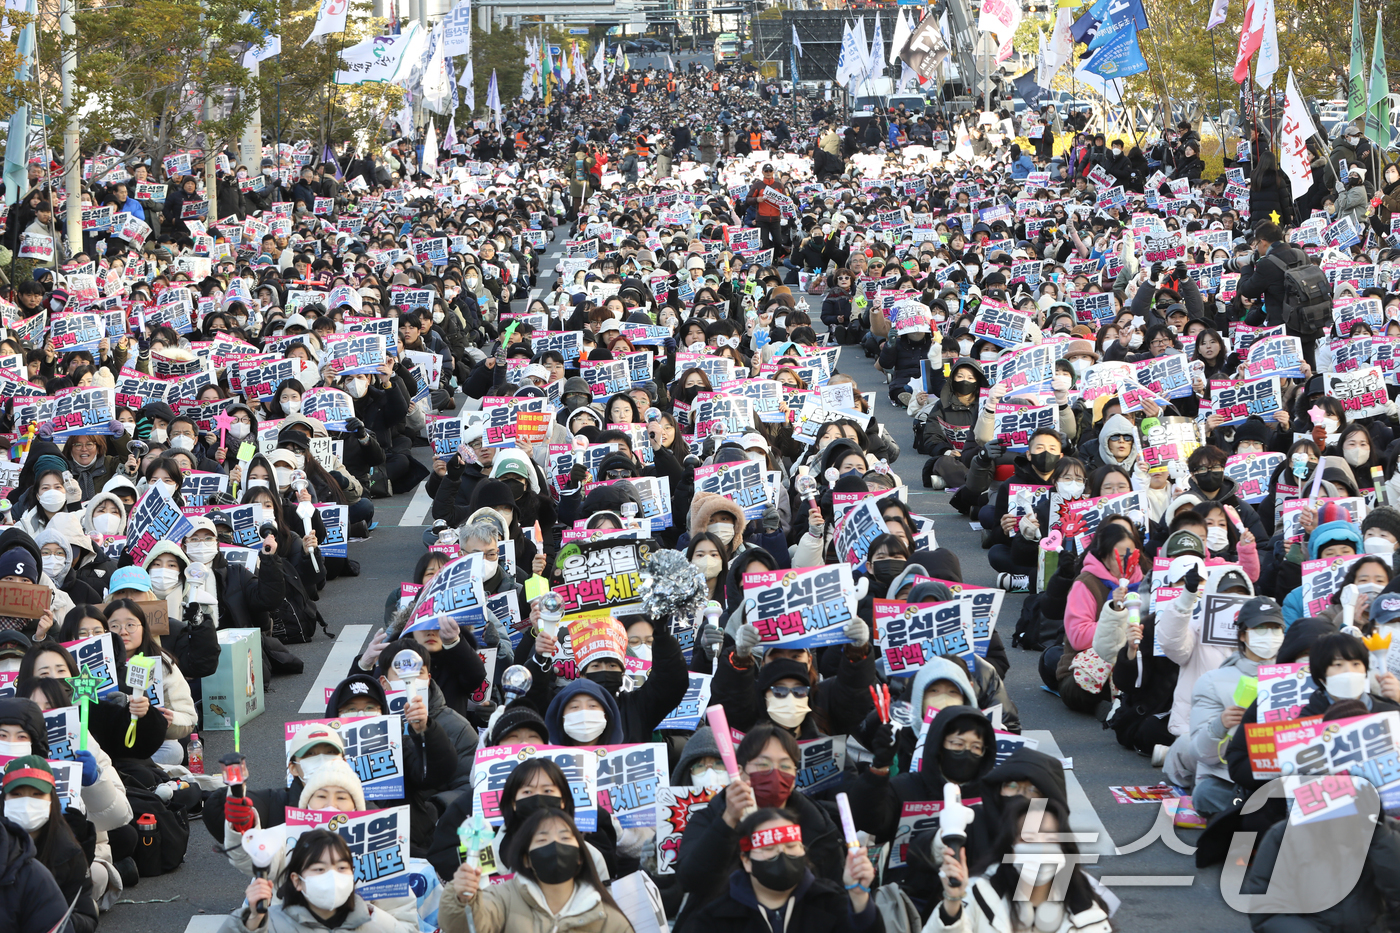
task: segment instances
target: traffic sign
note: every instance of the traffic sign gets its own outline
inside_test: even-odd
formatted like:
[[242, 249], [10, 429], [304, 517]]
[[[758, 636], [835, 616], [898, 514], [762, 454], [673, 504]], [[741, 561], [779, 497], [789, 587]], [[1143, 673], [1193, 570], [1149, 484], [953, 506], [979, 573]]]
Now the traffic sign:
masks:
[[584, 27], [572, 27], [568, 30], [570, 35], [585, 36], [589, 34], [590, 30]]

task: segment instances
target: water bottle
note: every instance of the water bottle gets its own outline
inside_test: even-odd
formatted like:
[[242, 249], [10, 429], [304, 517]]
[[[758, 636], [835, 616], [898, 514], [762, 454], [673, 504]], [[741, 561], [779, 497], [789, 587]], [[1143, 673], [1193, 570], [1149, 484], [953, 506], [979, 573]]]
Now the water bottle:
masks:
[[191, 733], [188, 749], [188, 768], [192, 774], [205, 774], [204, 764], [203, 745], [197, 733]]

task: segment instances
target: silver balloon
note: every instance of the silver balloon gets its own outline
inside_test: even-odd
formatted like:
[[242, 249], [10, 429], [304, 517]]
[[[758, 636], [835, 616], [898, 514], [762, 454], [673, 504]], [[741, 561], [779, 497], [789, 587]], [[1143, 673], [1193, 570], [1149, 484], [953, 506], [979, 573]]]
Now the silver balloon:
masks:
[[501, 674], [501, 688], [509, 703], [529, 692], [533, 678], [529, 669], [522, 665], [512, 665]]
[[688, 562], [682, 553], [672, 550], [659, 550], [651, 554], [642, 577], [642, 613], [654, 619], [673, 619], [676, 627], [687, 628], [692, 625], [696, 611], [708, 598], [708, 589], [703, 573]]

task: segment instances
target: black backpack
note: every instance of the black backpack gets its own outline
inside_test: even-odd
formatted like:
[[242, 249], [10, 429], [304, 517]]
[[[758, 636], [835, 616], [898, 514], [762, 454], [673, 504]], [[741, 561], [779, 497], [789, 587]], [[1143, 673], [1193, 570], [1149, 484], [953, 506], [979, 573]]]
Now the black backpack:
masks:
[[184, 807], [168, 806], [152, 791], [128, 785], [127, 795], [135, 817], [132, 823], [137, 829], [138, 836], [137, 847], [133, 855], [141, 877], [156, 877], [173, 871], [184, 862], [190, 834], [188, 817]]
[[1287, 264], [1280, 256], [1266, 256], [1284, 269], [1284, 292], [1282, 320], [1288, 332], [1305, 338], [1316, 337], [1326, 332], [1332, 325], [1332, 289], [1324, 272], [1303, 254], [1294, 251], [1295, 261]]

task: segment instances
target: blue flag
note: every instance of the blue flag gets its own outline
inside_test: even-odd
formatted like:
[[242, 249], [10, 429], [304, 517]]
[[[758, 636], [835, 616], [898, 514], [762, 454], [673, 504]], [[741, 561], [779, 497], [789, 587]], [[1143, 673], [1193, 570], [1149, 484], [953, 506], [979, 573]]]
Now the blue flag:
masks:
[[1111, 22], [1119, 26], [1131, 20], [1137, 29], [1146, 29], [1150, 27], [1141, 0], [1098, 0], [1089, 8], [1088, 15], [1098, 22]]
[[1104, 45], [1096, 52], [1091, 60], [1084, 65], [1084, 70], [1108, 80], [1125, 77], [1148, 70], [1148, 66], [1139, 46], [1136, 29], [1129, 27], [1120, 30]]

